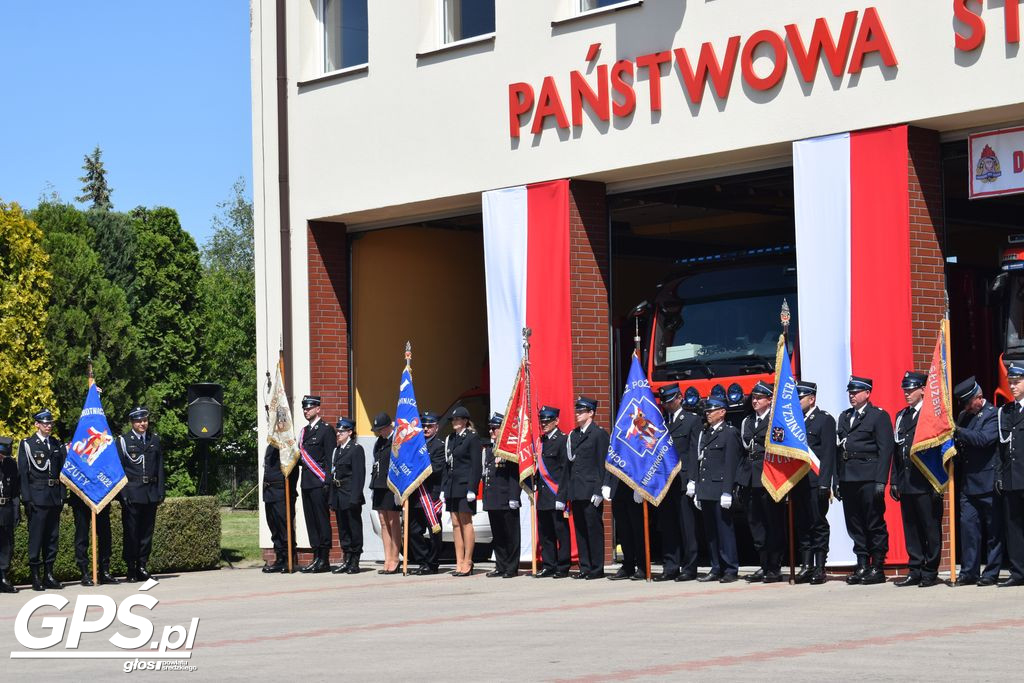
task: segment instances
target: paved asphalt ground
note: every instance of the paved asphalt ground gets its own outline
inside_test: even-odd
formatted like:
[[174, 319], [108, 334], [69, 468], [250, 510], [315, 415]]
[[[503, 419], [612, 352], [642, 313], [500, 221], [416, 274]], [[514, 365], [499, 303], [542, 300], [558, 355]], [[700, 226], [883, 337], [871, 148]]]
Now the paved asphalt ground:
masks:
[[[164, 627], [200, 619], [189, 664], [195, 672], [159, 672], [164, 676], [208, 679], [277, 678], [354, 681], [465, 680], [658, 680], [683, 678], [749, 680], [948, 679], [992, 680], [1020, 678], [1024, 637], [1024, 588], [850, 586], [837, 579], [821, 586], [625, 582], [486, 578], [481, 571], [469, 578], [380, 576], [374, 568], [359, 575], [264, 575], [257, 569], [222, 570], [165, 577], [148, 593], [161, 601], [151, 612], [136, 606], [134, 613], [152, 617], [158, 636]], [[3, 669], [6, 680], [81, 680], [122, 673], [128, 653], [109, 660], [8, 660]], [[19, 609], [34, 596], [54, 594], [68, 598], [101, 592], [117, 601], [138, 593], [139, 584], [87, 589], [73, 584], [61, 591], [0, 595], [0, 647], [4, 653], [27, 650], [15, 640], [14, 627]], [[138, 632], [115, 621], [104, 632], [83, 634], [79, 651], [115, 651], [107, 639], [117, 630], [131, 637]], [[29, 622], [32, 635], [44, 636], [43, 617], [72, 614], [71, 604], [62, 610], [43, 606]], [[66, 652], [66, 640], [44, 652]], [[86, 618], [95, 619], [102, 610], [93, 607]]]

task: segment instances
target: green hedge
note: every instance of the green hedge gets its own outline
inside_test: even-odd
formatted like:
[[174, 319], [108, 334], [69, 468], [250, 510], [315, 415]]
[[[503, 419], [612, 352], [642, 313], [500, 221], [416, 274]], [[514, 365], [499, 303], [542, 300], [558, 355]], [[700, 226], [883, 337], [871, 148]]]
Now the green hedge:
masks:
[[[219, 510], [214, 496], [169, 498], [158, 507], [153, 542], [153, 552], [147, 567], [151, 573], [164, 573], [218, 568], [220, 558], [221, 530]], [[61, 514], [58, 555], [54, 570], [57, 580], [78, 580], [81, 576], [74, 557], [74, 520], [71, 508], [66, 505]], [[24, 521], [16, 528], [14, 553], [8, 579], [17, 584], [29, 583], [27, 556], [27, 527]], [[120, 502], [110, 503], [112, 543], [111, 572], [118, 576], [124, 576], [126, 569], [122, 556], [122, 544], [123, 538]]]

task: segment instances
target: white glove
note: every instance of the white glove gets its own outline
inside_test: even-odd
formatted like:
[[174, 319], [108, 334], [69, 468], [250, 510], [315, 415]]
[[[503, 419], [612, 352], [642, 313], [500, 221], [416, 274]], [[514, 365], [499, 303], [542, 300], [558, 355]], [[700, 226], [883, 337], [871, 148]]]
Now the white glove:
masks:
[[394, 494], [394, 499], [396, 506], [400, 507], [404, 506], [400, 496], [398, 494]]
[[732, 495], [729, 493], [722, 493], [720, 500], [720, 504], [723, 509], [730, 509], [732, 502]]
[[686, 485], [686, 496], [693, 498], [695, 495], [695, 481], [689, 480]]
[[633, 491], [633, 498], [634, 502], [639, 504], [643, 502], [643, 497], [639, 489]]
[[560, 501], [556, 501], [555, 504], [555, 510], [558, 511], [564, 511], [565, 509], [565, 503], [564, 503]]
[[520, 501], [518, 500], [510, 500], [509, 503], [509, 508], [512, 510], [518, 510], [520, 507]]
[[600, 505], [602, 501], [602, 497], [598, 495], [594, 495], [591, 499], [592, 504], [596, 507]]
[[605, 501], [611, 501], [611, 490], [610, 486], [601, 486], [601, 495]]
[[445, 501], [445, 495], [443, 491], [442, 490], [439, 494], [439, 499], [443, 504]]
[[702, 504], [700, 500], [695, 498], [693, 500], [695, 506], [697, 510], [701, 510], [702, 508]]
[[468, 491], [466, 495], [466, 497], [467, 501], [471, 503], [475, 502], [476, 498], [476, 494], [472, 491]]

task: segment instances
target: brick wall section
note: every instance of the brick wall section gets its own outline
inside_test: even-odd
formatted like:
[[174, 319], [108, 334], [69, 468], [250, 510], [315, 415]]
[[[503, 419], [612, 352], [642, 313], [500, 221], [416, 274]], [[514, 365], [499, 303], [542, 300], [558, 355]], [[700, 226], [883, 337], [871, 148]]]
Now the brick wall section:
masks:
[[[610, 258], [605, 184], [585, 181], [571, 181], [569, 194], [571, 328], [572, 338], [574, 394], [593, 397], [600, 402], [594, 419], [609, 431], [612, 419], [611, 406], [610, 287]], [[610, 504], [604, 508], [606, 561], [610, 561], [612, 556], [612, 525]]]
[[[941, 166], [941, 151], [938, 132], [909, 126], [908, 133], [908, 169], [910, 212], [910, 252], [913, 327], [912, 331], [914, 367], [921, 372], [928, 372], [940, 323], [946, 312], [944, 259], [942, 239], [944, 229]], [[948, 515], [944, 515], [942, 533], [943, 553], [941, 563], [943, 569], [948, 571], [950, 554], [950, 531]]]

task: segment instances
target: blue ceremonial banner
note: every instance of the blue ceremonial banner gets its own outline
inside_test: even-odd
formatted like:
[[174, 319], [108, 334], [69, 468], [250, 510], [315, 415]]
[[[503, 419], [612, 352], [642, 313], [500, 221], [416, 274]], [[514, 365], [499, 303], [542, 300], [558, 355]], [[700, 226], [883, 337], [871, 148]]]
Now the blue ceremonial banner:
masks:
[[81, 415], [60, 476], [65, 485], [75, 493], [94, 511], [98, 513], [111, 501], [127, 482], [117, 449], [103, 410], [97, 385], [92, 384], [89, 388]]
[[402, 374], [395, 423], [388, 477], [388, 487], [404, 502], [432, 472], [429, 455], [420, 422], [419, 411], [414, 392], [410, 366], [407, 364]]
[[786, 348], [784, 335], [780, 335], [777, 348], [775, 385], [770, 414], [770, 427], [766, 434], [765, 453], [762, 474], [762, 483], [776, 502], [780, 502], [789, 491], [806, 473], [809, 468], [818, 473], [820, 461], [807, 444], [805, 421], [796, 388], [796, 380], [793, 374], [790, 358]]
[[680, 462], [660, 409], [655, 400], [637, 357], [634, 353], [606, 459], [606, 468], [635, 491], [639, 491], [643, 498], [655, 506], [659, 505], [680, 468]]

